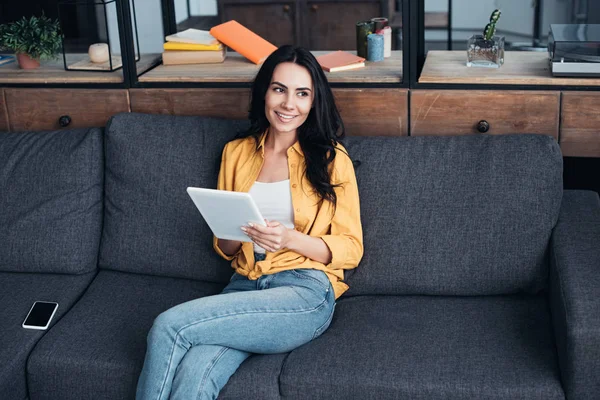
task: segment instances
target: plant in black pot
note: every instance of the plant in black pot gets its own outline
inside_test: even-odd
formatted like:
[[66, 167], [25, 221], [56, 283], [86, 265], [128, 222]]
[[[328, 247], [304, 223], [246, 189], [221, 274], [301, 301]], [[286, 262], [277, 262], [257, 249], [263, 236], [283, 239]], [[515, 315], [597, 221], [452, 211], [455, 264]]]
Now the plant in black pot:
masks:
[[21, 69], [34, 69], [39, 67], [41, 59], [55, 58], [61, 49], [61, 37], [59, 24], [58, 20], [54, 21], [44, 15], [39, 17], [33, 16], [28, 19], [25, 17], [17, 21], [6, 24], [0, 25], [0, 48], [14, 51]]
[[496, 25], [501, 15], [501, 11], [496, 9], [491, 14], [489, 23], [486, 26], [482, 35], [473, 35], [468, 39], [467, 56], [467, 67], [476, 67], [499, 68], [504, 62], [504, 50], [505, 40], [504, 36], [496, 36]]

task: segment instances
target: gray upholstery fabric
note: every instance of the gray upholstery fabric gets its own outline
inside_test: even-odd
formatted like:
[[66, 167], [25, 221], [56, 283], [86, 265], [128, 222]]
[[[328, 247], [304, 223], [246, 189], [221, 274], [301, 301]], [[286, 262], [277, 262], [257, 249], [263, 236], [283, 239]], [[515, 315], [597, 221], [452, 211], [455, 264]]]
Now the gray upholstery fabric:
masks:
[[591, 399], [600, 397], [600, 201], [597, 193], [585, 191], [565, 191], [558, 223], [553, 233], [551, 244], [550, 293], [550, 301], [563, 382], [568, 399]]
[[121, 114], [112, 118], [106, 130], [106, 210], [99, 267], [115, 270], [226, 283], [231, 273], [224, 265], [228, 264], [216, 254], [212, 247], [212, 234], [186, 192], [188, 186], [215, 188], [223, 145], [236, 134], [246, 122], [210, 118], [133, 114]]
[[102, 131], [98, 129], [79, 129], [71, 131], [3, 133], [0, 137], [0, 271], [29, 272], [86, 273], [96, 269], [102, 218], [103, 164]]
[[40, 274], [0, 272], [0, 399], [23, 399], [27, 396], [26, 377], [26, 361], [30, 352], [38, 341], [47, 331], [25, 329], [21, 326], [34, 301], [56, 301], [59, 305], [51, 324], [51, 328], [70, 309], [84, 291], [96, 272], [80, 275]]
[[533, 293], [547, 287], [547, 248], [551, 230], [557, 221], [562, 191], [562, 158], [556, 141], [545, 135], [474, 136], [385, 138], [349, 137], [346, 142], [350, 156], [361, 163], [356, 169], [361, 202], [361, 215], [364, 232], [364, 257], [358, 268], [345, 274], [350, 288], [348, 295], [369, 294], [415, 294], [460, 295], [507, 294], [523, 291]]
[[[172, 278], [101, 270], [84, 296], [62, 321], [40, 341], [30, 357], [27, 371], [31, 399], [39, 400], [74, 399], [92, 398], [96, 400], [134, 399], [137, 382], [143, 363], [146, 347], [146, 337], [154, 319], [160, 313], [177, 304], [200, 297], [219, 293], [225, 285]], [[226, 390], [234, 395], [244, 390], [243, 385], [255, 385], [254, 392], [268, 394], [265, 399], [274, 398], [274, 393], [278, 394], [277, 375], [262, 375], [245, 367], [245, 362], [236, 374], [240, 374]], [[263, 368], [262, 372], [278, 370], [283, 360], [279, 358], [253, 361], [249, 358], [246, 362]]]
[[544, 296], [513, 295], [480, 297], [402, 296], [359, 296], [346, 298], [338, 302], [331, 326], [324, 334], [312, 342], [291, 352], [287, 358], [280, 377], [282, 398], [305, 400], [331, 399], [366, 400], [407, 399], [415, 400], [492, 399], [534, 399], [545, 400], [565, 398], [560, 382], [547, 302]]
[[271, 355], [252, 355], [243, 363], [230, 379], [219, 395], [218, 400], [237, 400], [244, 399], [277, 400], [282, 398], [279, 391], [279, 375], [287, 354], [273, 354]]

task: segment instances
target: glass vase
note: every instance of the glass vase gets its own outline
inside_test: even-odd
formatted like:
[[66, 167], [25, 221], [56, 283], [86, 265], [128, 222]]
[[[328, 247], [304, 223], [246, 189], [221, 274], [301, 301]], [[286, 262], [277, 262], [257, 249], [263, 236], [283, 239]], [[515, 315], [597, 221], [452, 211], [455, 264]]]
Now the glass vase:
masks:
[[504, 62], [504, 56], [505, 40], [504, 36], [495, 36], [489, 40], [485, 39], [482, 35], [473, 35], [468, 39], [467, 46], [467, 67], [499, 68]]

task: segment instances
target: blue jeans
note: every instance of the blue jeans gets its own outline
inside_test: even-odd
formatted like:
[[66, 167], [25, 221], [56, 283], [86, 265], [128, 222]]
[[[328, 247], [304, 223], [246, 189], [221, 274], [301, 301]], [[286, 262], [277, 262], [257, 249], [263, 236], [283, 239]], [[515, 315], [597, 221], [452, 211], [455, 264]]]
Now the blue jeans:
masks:
[[331, 321], [335, 305], [335, 295], [326, 274], [321, 271], [309, 269], [296, 269], [263, 276], [254, 281], [236, 273], [221, 294], [197, 299], [176, 306], [162, 313], [156, 318], [147, 338], [147, 353], [137, 388], [136, 399], [215, 399], [222, 388], [244, 360], [253, 353], [270, 354], [288, 352], [316, 338], [326, 330]]

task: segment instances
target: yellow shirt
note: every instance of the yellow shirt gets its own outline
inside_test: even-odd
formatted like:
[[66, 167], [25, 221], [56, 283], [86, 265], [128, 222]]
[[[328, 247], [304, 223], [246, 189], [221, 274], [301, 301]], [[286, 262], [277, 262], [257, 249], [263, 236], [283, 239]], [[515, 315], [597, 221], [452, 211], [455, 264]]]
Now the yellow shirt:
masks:
[[[252, 242], [243, 242], [241, 249], [234, 256], [227, 256], [218, 246], [218, 238], [214, 238], [213, 245], [218, 254], [228, 260], [232, 260], [232, 266], [236, 272], [254, 281], [264, 274], [271, 274], [290, 269], [310, 268], [324, 271], [331, 282], [337, 299], [348, 287], [343, 281], [345, 269], [352, 269], [357, 266], [363, 255], [363, 241], [358, 190], [353, 164], [340, 143], [336, 149], [336, 156], [330, 167], [331, 183], [342, 185], [334, 189], [337, 196], [336, 210], [329, 201], [322, 201], [309, 182], [304, 173], [305, 161], [301, 145], [297, 142], [287, 150], [290, 186], [294, 211], [294, 221], [295, 229], [310, 236], [319, 237], [326, 243], [332, 253], [332, 261], [327, 265], [313, 260], [287, 249], [283, 249], [274, 253], [267, 252], [265, 261], [255, 262]], [[223, 150], [217, 188], [221, 190], [248, 192], [260, 173], [264, 162], [264, 142], [267, 134], [263, 134], [257, 151], [255, 138], [250, 137], [229, 142]]]

